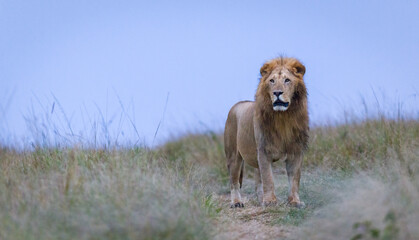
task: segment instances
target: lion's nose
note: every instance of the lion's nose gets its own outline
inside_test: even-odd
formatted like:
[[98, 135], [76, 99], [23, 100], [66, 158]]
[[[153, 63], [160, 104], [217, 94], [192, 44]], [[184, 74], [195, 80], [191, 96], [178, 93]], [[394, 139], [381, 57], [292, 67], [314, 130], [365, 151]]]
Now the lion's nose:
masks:
[[274, 91], [273, 94], [278, 97], [282, 94], [284, 93], [281, 91]]

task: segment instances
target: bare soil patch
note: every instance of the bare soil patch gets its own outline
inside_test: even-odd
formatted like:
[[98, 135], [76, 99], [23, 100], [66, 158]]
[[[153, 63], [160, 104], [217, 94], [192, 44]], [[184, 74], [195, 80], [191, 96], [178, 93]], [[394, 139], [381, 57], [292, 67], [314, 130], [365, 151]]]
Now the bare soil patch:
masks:
[[219, 232], [215, 233], [214, 239], [287, 239], [292, 231], [295, 227], [291, 226], [282, 226], [274, 225], [273, 222], [281, 212], [276, 211], [272, 208], [262, 208], [256, 200], [256, 197], [250, 194], [242, 194], [243, 201], [245, 206], [244, 208], [230, 208], [230, 203], [229, 194], [221, 195], [215, 196], [216, 200], [221, 203], [222, 207], [219, 216], [216, 220], [217, 228]]

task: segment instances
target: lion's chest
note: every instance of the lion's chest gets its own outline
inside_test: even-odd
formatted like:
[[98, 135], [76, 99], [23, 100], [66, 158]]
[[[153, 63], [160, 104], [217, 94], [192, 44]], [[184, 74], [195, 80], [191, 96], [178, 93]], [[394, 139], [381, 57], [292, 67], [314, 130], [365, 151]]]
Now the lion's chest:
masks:
[[282, 130], [280, 129], [276, 129], [269, 132], [265, 132], [265, 152], [269, 158], [275, 161], [282, 159], [284, 159], [289, 152], [290, 148], [292, 145], [293, 139], [295, 138], [294, 133], [291, 129], [286, 129]]
[[265, 151], [268, 157], [274, 161], [274, 162], [285, 157], [283, 156], [286, 156], [286, 152], [284, 148], [283, 147], [282, 143], [278, 141], [279, 142], [273, 142], [265, 146]]

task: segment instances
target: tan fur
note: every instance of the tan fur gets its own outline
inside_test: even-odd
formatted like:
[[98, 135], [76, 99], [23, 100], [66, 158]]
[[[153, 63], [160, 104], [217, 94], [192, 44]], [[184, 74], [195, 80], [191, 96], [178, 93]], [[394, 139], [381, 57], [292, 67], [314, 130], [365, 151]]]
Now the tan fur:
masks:
[[[307, 148], [309, 124], [307, 105], [307, 93], [303, 77], [305, 73], [305, 68], [297, 59], [280, 57], [267, 62], [260, 68], [261, 76], [254, 102], [246, 101], [235, 104], [230, 111], [226, 123], [224, 136], [225, 144], [225, 150], [230, 177], [232, 200], [232, 207], [242, 207], [242, 203], [239, 189], [242, 183], [244, 162], [257, 169], [256, 184], [256, 192], [264, 205], [276, 204], [277, 200], [275, 194], [271, 163], [281, 159], [285, 160], [289, 183], [288, 203], [298, 207], [305, 205], [300, 201], [298, 193], [303, 152]], [[279, 101], [281, 105], [278, 107]]]

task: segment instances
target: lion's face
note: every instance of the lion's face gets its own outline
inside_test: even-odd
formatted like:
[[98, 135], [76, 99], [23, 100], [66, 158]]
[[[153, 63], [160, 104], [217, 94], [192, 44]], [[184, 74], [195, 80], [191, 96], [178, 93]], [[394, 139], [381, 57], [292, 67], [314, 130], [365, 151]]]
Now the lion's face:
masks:
[[297, 79], [286, 69], [276, 69], [264, 80], [266, 85], [270, 85], [268, 86], [269, 92], [272, 103], [273, 109], [275, 111], [286, 111], [291, 103]]
[[286, 62], [282, 62], [272, 61], [267, 63], [262, 67], [261, 72], [262, 76], [260, 84], [262, 84], [266, 95], [268, 93], [272, 104], [273, 111], [285, 111], [289, 108], [292, 103], [293, 96], [299, 84], [304, 84], [302, 78], [305, 72], [305, 67], [301, 63], [293, 59]]

